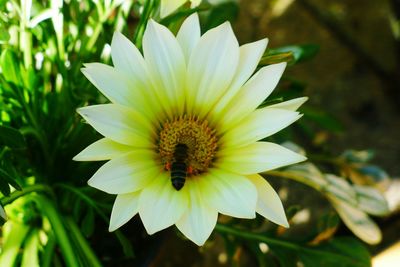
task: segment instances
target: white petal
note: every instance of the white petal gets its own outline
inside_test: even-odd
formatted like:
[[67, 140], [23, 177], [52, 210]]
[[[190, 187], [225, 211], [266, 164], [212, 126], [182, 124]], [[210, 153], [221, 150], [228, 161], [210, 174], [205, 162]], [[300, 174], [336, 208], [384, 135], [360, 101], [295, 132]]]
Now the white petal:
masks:
[[111, 194], [122, 194], [137, 191], [143, 188], [153, 181], [157, 177], [160, 172], [160, 166], [156, 165], [155, 160], [156, 154], [151, 150], [138, 149], [134, 151], [117, 158], [111, 160], [106, 163], [92, 176], [88, 182], [90, 186]]
[[111, 52], [112, 60], [114, 65], [117, 70], [126, 74], [131, 78], [137, 79], [143, 83], [145, 83], [147, 77], [146, 66], [144, 59], [140, 52], [132, 42], [122, 34], [118, 32], [115, 32], [111, 44]]
[[132, 217], [138, 213], [140, 191], [137, 192], [117, 195], [116, 199], [114, 203], [112, 211], [110, 220], [109, 231], [114, 231], [129, 221]]
[[78, 161], [97, 161], [108, 160], [116, 157], [126, 153], [134, 149], [130, 146], [124, 145], [113, 141], [107, 138], [103, 138], [93, 143], [87, 147], [72, 159]]
[[187, 210], [180, 219], [176, 223], [176, 225], [181, 232], [189, 239], [195, 243], [199, 246], [202, 246], [211, 234], [216, 224], [218, 216], [218, 212], [213, 208], [209, 207], [205, 202], [203, 198], [204, 198], [199, 189], [198, 181], [195, 179], [191, 179], [186, 182], [185, 187], [188, 187], [190, 199], [189, 206]]
[[220, 114], [231, 100], [233, 99], [238, 92], [242, 86], [249, 78], [255, 70], [267, 46], [268, 39], [264, 39], [243, 45], [240, 48], [240, 54], [238, 66], [235, 72], [234, 77], [227, 91], [221, 98], [213, 109], [213, 116], [218, 118], [218, 114]]
[[246, 146], [230, 149], [225, 149], [218, 152], [218, 160], [215, 165], [224, 169], [241, 174], [252, 174], [267, 171], [288, 165], [294, 164], [306, 160], [305, 157], [277, 144], [266, 142], [257, 142]]
[[282, 109], [275, 109], [266, 107], [255, 111], [246, 118], [241, 121], [238, 125], [221, 137], [221, 142], [225, 144], [226, 142], [226, 147], [237, 146], [244, 146], [262, 139], [271, 135], [277, 132], [291, 124], [302, 116], [297, 112], [290, 111]]
[[187, 1], [188, 0], [161, 0], [161, 6], [160, 13], [160, 17], [163, 18], [171, 14], [172, 13]]
[[198, 14], [194, 13], [188, 17], [183, 23], [177, 35], [177, 39], [181, 47], [186, 60], [187, 63], [194, 48], [197, 44], [200, 38], [201, 33], [200, 28]]
[[161, 104], [164, 105], [165, 112], [171, 117], [175, 114], [183, 113], [184, 103], [184, 88], [186, 73], [185, 59], [181, 48], [174, 35], [164, 26], [159, 24], [150, 19], [143, 37], [143, 47], [145, 59], [157, 95]]
[[205, 200], [210, 207], [216, 208], [218, 212], [235, 217], [242, 218], [255, 218], [255, 212], [257, 197], [257, 191], [253, 184], [245, 177], [222, 170], [218, 169], [210, 169], [208, 174], [204, 175], [203, 177], [199, 177], [199, 185]]
[[146, 119], [139, 113], [131, 109], [121, 106], [113, 104], [105, 104], [103, 105], [96, 105], [79, 108], [77, 111], [85, 120], [101, 134], [119, 143], [141, 148], [149, 148], [154, 146], [152, 139], [156, 135], [155, 131], [149, 121]]
[[219, 26], [208, 31], [202, 36], [194, 49], [195, 53], [191, 55], [188, 66], [188, 72], [187, 87], [189, 96], [187, 105], [190, 112], [194, 112], [201, 117], [207, 114], [213, 106], [227, 89], [231, 82], [237, 66], [239, 58], [239, 46], [230, 24], [227, 22]]
[[[124, 75], [124, 76], [129, 82], [128, 92], [130, 97], [125, 100], [131, 108], [138, 107], [135, 109], [144, 113], [148, 117], [154, 118], [154, 115], [159, 116], [161, 108], [159, 104], [154, 104], [155, 95], [154, 88], [153, 88], [146, 68], [146, 64], [142, 55], [140, 52], [132, 42], [119, 32], [115, 32], [111, 44], [111, 52], [114, 65], [116, 70]], [[107, 82], [112, 83], [115, 81], [113, 80]], [[108, 79], [107, 76], [102, 79]]]
[[299, 97], [301, 98], [297, 98], [283, 102], [268, 106], [268, 108], [273, 108], [284, 109], [288, 110], [295, 111], [303, 104], [308, 100], [308, 97]]
[[271, 186], [262, 176], [256, 174], [248, 177], [253, 183], [257, 189], [258, 194], [257, 207], [256, 211], [261, 215], [267, 219], [277, 224], [281, 225], [285, 227], [289, 227], [289, 226], [282, 203], [277, 193]]
[[183, 213], [187, 210], [189, 199], [187, 187], [185, 186], [179, 191], [175, 190], [171, 183], [170, 178], [166, 172], [162, 172], [159, 177], [156, 178], [153, 183], [148, 186], [142, 191], [139, 202], [139, 214], [147, 232], [150, 234], [160, 231], [174, 224], [182, 217]]
[[223, 131], [232, 126], [248, 115], [258, 107], [272, 92], [278, 83], [286, 66], [286, 62], [283, 63], [275, 64], [264, 67], [261, 69], [248, 81], [244, 85], [229, 104], [225, 111], [225, 115], [223, 121], [222, 131]]
[[131, 106], [133, 103], [135, 107], [133, 91], [131, 87], [129, 82], [123, 74], [119, 72], [114, 68], [110, 66], [104, 64], [98, 63], [87, 63], [81, 70], [88, 80], [109, 99], [114, 103], [124, 105]]

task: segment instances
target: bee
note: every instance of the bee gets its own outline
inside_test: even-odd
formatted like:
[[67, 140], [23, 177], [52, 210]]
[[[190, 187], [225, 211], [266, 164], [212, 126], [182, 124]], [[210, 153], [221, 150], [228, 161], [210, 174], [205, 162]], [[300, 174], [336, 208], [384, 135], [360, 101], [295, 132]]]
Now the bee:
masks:
[[175, 160], [171, 165], [171, 182], [173, 187], [178, 191], [184, 186], [188, 172], [188, 167], [185, 161], [187, 157], [188, 153], [188, 149], [187, 145], [179, 143], [178, 143], [175, 148], [174, 155]]

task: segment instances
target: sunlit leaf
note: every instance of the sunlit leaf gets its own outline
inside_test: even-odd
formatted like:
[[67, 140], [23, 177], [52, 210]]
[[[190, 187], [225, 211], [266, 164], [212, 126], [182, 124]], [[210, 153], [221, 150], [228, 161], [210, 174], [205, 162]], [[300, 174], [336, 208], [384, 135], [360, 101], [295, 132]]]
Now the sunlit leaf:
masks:
[[390, 212], [389, 209], [388, 204], [385, 198], [378, 190], [371, 187], [366, 186], [354, 185], [353, 187], [357, 195], [358, 204], [357, 206], [361, 209], [370, 214], [379, 216], [386, 215]]
[[40, 266], [39, 261], [39, 254], [38, 256], [39, 248], [39, 240], [38, 231], [37, 229], [33, 229], [28, 235], [27, 239], [24, 243], [24, 248], [22, 258], [21, 267], [25, 267]]
[[0, 62], [2, 73], [7, 82], [12, 82], [15, 84], [20, 84], [19, 69], [18, 63], [19, 61], [16, 57], [14, 53], [9, 49], [6, 49], [2, 51], [0, 58]]
[[328, 199], [329, 199], [343, 221], [350, 230], [358, 237], [365, 242], [371, 244], [376, 244], [380, 242], [382, 237], [381, 232], [379, 228], [368, 216], [365, 212], [345, 202], [340, 200], [333, 196], [329, 196]]
[[329, 184], [328, 183], [324, 176], [317, 167], [313, 164], [309, 162], [306, 163], [298, 164], [289, 167], [286, 171], [299, 177], [296, 180], [303, 183], [308, 185], [318, 190], [323, 188], [327, 186]]
[[293, 56], [293, 63], [297, 63], [301, 62], [306, 61], [312, 58], [317, 54], [319, 50], [319, 46], [314, 44], [305, 44], [303, 45], [295, 45], [287, 46], [271, 49], [269, 50], [268, 54], [271, 55], [286, 53], [290, 52]]
[[7, 43], [9, 41], [10, 37], [10, 35], [7, 29], [8, 28], [2, 27], [4, 26], [0, 24], [0, 44], [3, 43]]
[[334, 195], [335, 197], [353, 205], [357, 205], [356, 194], [356, 193], [352, 186], [344, 179], [340, 177], [330, 174], [326, 174], [325, 177], [329, 182], [325, 189], [329, 193]]

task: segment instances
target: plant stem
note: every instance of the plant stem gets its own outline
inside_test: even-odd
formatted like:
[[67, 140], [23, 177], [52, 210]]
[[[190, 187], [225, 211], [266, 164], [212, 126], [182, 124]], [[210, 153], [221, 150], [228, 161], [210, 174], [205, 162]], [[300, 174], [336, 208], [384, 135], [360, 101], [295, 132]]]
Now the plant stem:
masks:
[[90, 266], [95, 267], [101, 267], [102, 265], [97, 257], [89, 245], [86, 239], [83, 237], [81, 232], [75, 222], [71, 217], [67, 217], [65, 221], [69, 229], [72, 236], [76, 241], [80, 248], [84, 256], [85, 255], [87, 259], [87, 260], [90, 264]]
[[37, 194], [32, 200], [36, 201], [43, 213], [49, 220], [54, 231], [57, 241], [60, 246], [65, 262], [67, 267], [78, 267], [80, 266], [71, 243], [68, 237], [68, 235], [64, 226], [60, 215], [56, 209], [53, 203], [47, 197]]
[[0, 201], [3, 206], [12, 203], [12, 202], [20, 197], [33, 192], [43, 192], [47, 193], [52, 196], [54, 195], [53, 191], [52, 190], [49, 186], [40, 184], [36, 184], [28, 187], [23, 188], [21, 191], [14, 191], [10, 196], [1, 198]]
[[225, 225], [219, 224], [217, 224], [215, 228], [218, 231], [224, 233], [230, 234], [246, 239], [250, 240], [254, 240], [267, 243], [267, 244], [280, 246], [295, 250], [299, 250], [303, 247], [296, 244], [267, 237], [263, 235], [264, 236], [262, 236], [258, 234], [247, 232], [241, 229], [236, 229]]

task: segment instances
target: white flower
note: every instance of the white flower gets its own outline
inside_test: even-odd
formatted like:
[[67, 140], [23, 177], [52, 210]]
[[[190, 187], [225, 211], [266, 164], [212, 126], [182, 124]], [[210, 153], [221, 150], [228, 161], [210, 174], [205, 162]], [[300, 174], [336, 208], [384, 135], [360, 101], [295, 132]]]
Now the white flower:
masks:
[[[73, 159], [82, 161], [109, 160], [93, 175], [88, 184], [98, 189], [117, 196], [112, 211], [109, 231], [113, 231], [127, 222], [138, 213], [148, 233], [152, 234], [175, 224], [183, 234], [198, 245], [202, 245], [213, 231], [219, 213], [241, 218], [255, 218], [256, 212], [273, 222], [287, 227], [288, 223], [279, 196], [265, 179], [258, 173], [303, 161], [304, 157], [274, 143], [259, 141], [286, 127], [301, 117], [296, 110], [307, 98], [300, 98], [258, 109], [257, 108], [276, 86], [285, 68], [285, 63], [270, 65], [262, 68], [252, 76], [267, 45], [267, 39], [239, 46], [229, 23], [225, 23], [201, 35], [197, 13], [185, 20], [176, 37], [165, 27], [153, 21], [149, 22], [143, 38], [144, 58], [134, 45], [120, 33], [115, 33], [111, 44], [114, 67], [98, 63], [86, 64], [82, 72], [112, 103], [85, 107], [78, 110], [84, 119], [105, 137], [89, 146]], [[178, 172], [177, 179], [174, 175], [174, 186], [171, 177], [171, 172]]]

